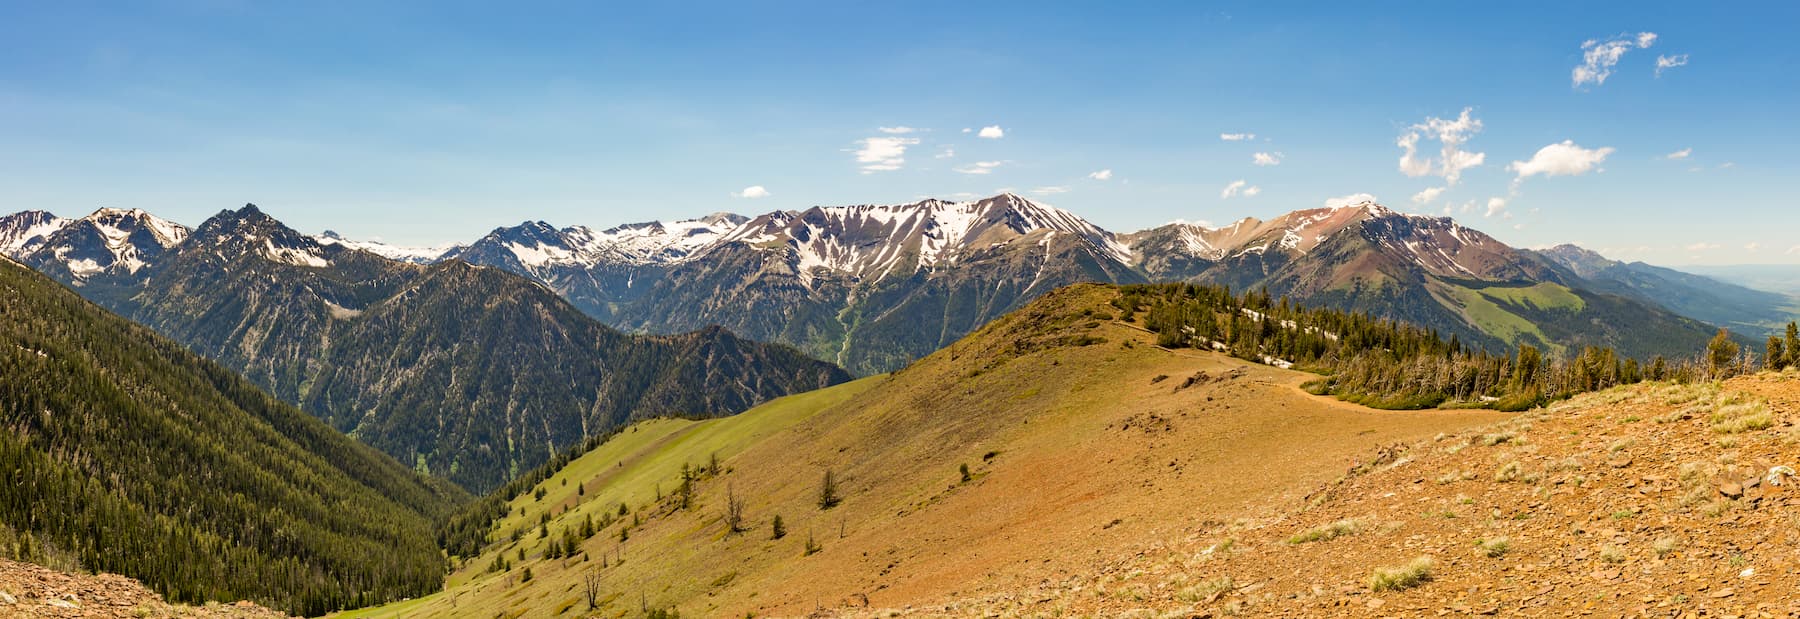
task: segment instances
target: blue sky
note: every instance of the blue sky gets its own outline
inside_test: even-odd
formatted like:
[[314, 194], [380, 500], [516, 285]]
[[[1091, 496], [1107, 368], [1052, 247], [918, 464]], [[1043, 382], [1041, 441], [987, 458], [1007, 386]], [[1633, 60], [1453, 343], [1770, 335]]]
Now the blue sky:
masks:
[[[1800, 263], [1800, 119], [1800, 4], [1410, 3], [1305, 7], [1267, 3], [656, 3], [656, 7], [586, 3], [233, 2], [1, 2], [0, 12], [0, 211], [40, 208], [75, 216], [101, 206], [141, 207], [192, 225], [218, 210], [253, 201], [297, 228], [412, 245], [463, 240], [527, 219], [595, 226], [708, 214], [993, 194], [1005, 188], [1076, 212], [1111, 230], [1128, 231], [1178, 219], [1218, 223], [1324, 205], [1328, 199], [1368, 192], [1401, 211], [1452, 215], [1517, 246], [1575, 241], [1617, 257], [1663, 263]], [[1578, 65], [1606, 78], [1574, 83]], [[1398, 142], [1417, 134], [1412, 162]]]

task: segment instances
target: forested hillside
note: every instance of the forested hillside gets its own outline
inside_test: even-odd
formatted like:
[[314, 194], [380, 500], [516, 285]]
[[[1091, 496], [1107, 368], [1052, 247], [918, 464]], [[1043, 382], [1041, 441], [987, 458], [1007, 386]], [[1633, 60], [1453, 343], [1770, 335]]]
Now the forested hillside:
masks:
[[633, 336], [610, 328], [585, 315], [542, 285], [518, 275], [452, 260], [427, 266], [398, 262], [338, 244], [319, 243], [249, 205], [211, 217], [153, 263], [127, 274], [66, 281], [86, 296], [238, 372], [277, 397], [378, 448], [416, 470], [447, 478], [478, 494], [492, 489], [588, 436], [649, 415], [729, 415], [776, 396], [823, 387], [849, 378], [840, 368], [807, 358], [789, 347], [746, 341], [717, 329], [667, 336]]
[[179, 344], [102, 310], [51, 280], [5, 258], [0, 258], [0, 463], [0, 531], [10, 540], [0, 552], [22, 559], [74, 561], [83, 569], [115, 572], [136, 578], [176, 602], [248, 599], [303, 615], [420, 595], [440, 588], [447, 566], [432, 537], [432, 524], [468, 496], [446, 483], [419, 476], [380, 452], [347, 438], [305, 413], [281, 403], [224, 367], [193, 354]]

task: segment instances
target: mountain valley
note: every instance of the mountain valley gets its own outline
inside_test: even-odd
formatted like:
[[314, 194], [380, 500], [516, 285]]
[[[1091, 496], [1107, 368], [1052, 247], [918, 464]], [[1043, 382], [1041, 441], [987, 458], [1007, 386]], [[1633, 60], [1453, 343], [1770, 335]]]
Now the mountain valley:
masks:
[[[450, 479], [475, 492], [486, 492], [582, 439], [632, 420], [663, 415], [716, 415], [736, 412], [775, 396], [823, 387], [848, 378], [841, 370], [783, 347], [758, 344], [714, 328], [660, 336], [629, 336], [601, 325], [531, 280], [457, 261], [425, 265], [410, 264], [299, 234], [252, 206], [220, 213], [190, 232], [139, 212], [102, 211], [34, 241], [21, 260], [61, 280], [85, 296], [235, 370], [276, 396], [422, 471]], [[113, 260], [91, 257], [117, 251]]]

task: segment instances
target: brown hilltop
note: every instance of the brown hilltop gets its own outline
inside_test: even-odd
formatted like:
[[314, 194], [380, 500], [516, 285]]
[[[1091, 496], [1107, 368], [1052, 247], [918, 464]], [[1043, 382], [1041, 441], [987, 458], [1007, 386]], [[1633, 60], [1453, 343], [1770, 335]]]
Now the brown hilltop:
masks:
[[[1380, 412], [1308, 395], [1297, 387], [1310, 376], [1208, 353], [1157, 349], [1151, 335], [1110, 315], [1113, 287], [1079, 286], [1057, 291], [904, 370], [782, 400], [725, 420], [648, 422], [578, 459], [560, 473], [513, 501], [489, 548], [450, 577], [450, 590], [430, 598], [351, 614], [357, 616], [453, 617], [556, 613], [612, 616], [646, 607], [677, 608], [686, 616], [792, 616], [885, 609], [906, 613], [945, 603], [958, 615], [964, 600], [1011, 595], [1094, 571], [1138, 552], [1252, 515], [1284, 512], [1306, 505], [1309, 494], [1388, 445], [1410, 443], [1508, 418], [1488, 411]], [[621, 500], [641, 522], [621, 544], [616, 523], [577, 544], [582, 557], [544, 559], [544, 551], [566, 529], [616, 511]], [[672, 505], [682, 464], [701, 465], [717, 454], [721, 472], [701, 474], [689, 510]], [[746, 500], [748, 532], [728, 535], [723, 518], [729, 491]], [[823, 512], [818, 506], [820, 478], [828, 468], [841, 480], [842, 504]], [[587, 611], [583, 574], [600, 577], [599, 608]], [[789, 535], [771, 540], [770, 519], [781, 514]], [[544, 539], [537, 524], [544, 513], [552, 513]], [[803, 549], [809, 536], [822, 550], [808, 556]], [[502, 557], [509, 569], [488, 571]]]
[[[1319, 489], [1310, 502], [1226, 522], [1200, 522], [1094, 563], [1089, 571], [1072, 573], [1017, 591], [968, 596], [906, 612], [917, 616], [1278, 616], [1282, 617], [1403, 616], [1704, 616], [1783, 617], [1800, 614], [1795, 574], [1800, 572], [1800, 480], [1788, 475], [1800, 460], [1793, 414], [1800, 405], [1800, 376], [1744, 376], [1717, 386], [1638, 385], [1590, 395], [1487, 427], [1443, 434], [1399, 450], [1372, 453], [1369, 465]], [[1429, 556], [1429, 577], [1413, 588], [1375, 591], [1371, 580], [1376, 569], [1402, 567]]]

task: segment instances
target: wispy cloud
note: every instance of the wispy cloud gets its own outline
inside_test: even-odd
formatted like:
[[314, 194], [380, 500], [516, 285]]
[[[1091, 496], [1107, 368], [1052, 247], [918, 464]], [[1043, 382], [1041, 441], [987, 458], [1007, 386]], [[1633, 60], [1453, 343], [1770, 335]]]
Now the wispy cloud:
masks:
[[942, 150], [933, 157], [937, 159], [942, 159], [953, 158], [956, 154], [954, 148], [951, 146], [945, 146]]
[[1052, 195], [1066, 193], [1071, 189], [1066, 186], [1048, 186], [1044, 187], [1040, 187], [1030, 190], [1035, 195]]
[[1687, 159], [1692, 153], [1692, 148], [1686, 148], [1670, 153], [1664, 156], [1665, 159], [1674, 160], [1678, 160]]
[[1668, 69], [1688, 65], [1689, 54], [1677, 54], [1670, 56], [1659, 55], [1656, 61], [1655, 76], [1660, 78], [1664, 71]]
[[[1404, 174], [1411, 177], [1434, 175], [1444, 178], [1447, 186], [1455, 186], [1463, 171], [1481, 165], [1485, 160], [1485, 153], [1466, 151], [1462, 147], [1471, 137], [1482, 130], [1484, 124], [1478, 119], [1471, 116], [1472, 108], [1465, 107], [1456, 119], [1428, 117], [1424, 122], [1412, 125], [1395, 142], [1403, 151], [1398, 161], [1398, 169]], [[1437, 140], [1441, 146], [1439, 158], [1419, 157], [1418, 150], [1419, 142], [1423, 139]]]
[[1575, 144], [1571, 139], [1548, 145], [1538, 150], [1529, 160], [1512, 162], [1507, 169], [1516, 173], [1515, 185], [1526, 178], [1536, 175], [1553, 176], [1570, 176], [1583, 175], [1596, 169], [1615, 149], [1611, 147], [1588, 149]]
[[1253, 154], [1253, 164], [1260, 166], [1274, 166], [1280, 164], [1284, 156], [1282, 153], [1276, 153], [1258, 152]]
[[1256, 137], [1254, 133], [1221, 133], [1219, 138], [1223, 141], [1243, 141], [1252, 140]]
[[954, 168], [954, 171], [964, 174], [977, 175], [984, 175], [989, 174], [995, 169], [1004, 165], [1004, 161], [978, 161], [966, 166]]
[[1366, 192], [1364, 193], [1355, 193], [1344, 196], [1334, 197], [1325, 200], [1324, 205], [1327, 208], [1336, 208], [1360, 204], [1366, 202], [1375, 203], [1379, 201], [1376, 196]]
[[882, 133], [889, 134], [909, 134], [921, 131], [919, 129], [907, 126], [895, 126], [893, 127], [878, 127], [877, 130]]
[[897, 170], [905, 165], [904, 155], [908, 147], [920, 143], [919, 138], [899, 137], [870, 137], [859, 141], [863, 147], [854, 151], [856, 160], [861, 165], [862, 173], [867, 174], [876, 172]]
[[1572, 87], [1579, 88], [1586, 84], [1601, 85], [1612, 73], [1614, 68], [1625, 54], [1632, 49], [1648, 48], [1657, 40], [1657, 34], [1649, 32], [1641, 32], [1634, 36], [1626, 34], [1619, 35], [1605, 40], [1591, 39], [1584, 42], [1581, 47], [1584, 51], [1582, 64], [1577, 66], [1571, 71]]
[[760, 185], [754, 185], [745, 188], [740, 191], [732, 192], [733, 197], [752, 199], [768, 197], [772, 194], [764, 187]]
[[1251, 197], [1260, 193], [1260, 187], [1252, 186], [1248, 185], [1246, 180], [1241, 179], [1229, 183], [1221, 192], [1221, 199], [1229, 199], [1241, 195], [1245, 197]]
[[1432, 187], [1424, 189], [1411, 197], [1413, 203], [1422, 205], [1432, 202], [1448, 189], [1445, 187]]
[[976, 137], [990, 139], [999, 139], [1005, 136], [1002, 128], [997, 125], [981, 127]]
[[1104, 169], [1089, 174], [1086, 178], [1103, 181], [1109, 180], [1113, 177], [1113, 173], [1111, 169]]

